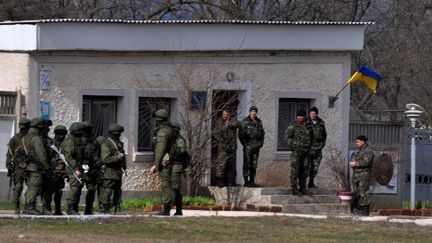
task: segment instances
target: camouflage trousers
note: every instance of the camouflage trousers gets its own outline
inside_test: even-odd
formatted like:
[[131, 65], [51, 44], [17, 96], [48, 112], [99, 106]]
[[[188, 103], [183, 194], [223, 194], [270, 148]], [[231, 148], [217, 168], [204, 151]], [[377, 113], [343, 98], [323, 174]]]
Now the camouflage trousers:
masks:
[[171, 180], [171, 187], [173, 191], [171, 202], [175, 204], [176, 206], [176, 210], [180, 210], [182, 206], [182, 199], [181, 190], [182, 178], [184, 174], [184, 169], [182, 164], [178, 164], [174, 163], [172, 167]]
[[19, 204], [20, 203], [20, 199], [23, 189], [24, 183], [26, 183], [27, 179], [27, 177], [24, 170], [17, 167], [15, 168], [14, 177], [13, 201], [15, 204]]
[[72, 173], [68, 173], [68, 176], [70, 189], [67, 200], [68, 205], [73, 207], [76, 211], [78, 210], [78, 206], [80, 199], [81, 194], [83, 186], [75, 177]]
[[163, 166], [161, 170], [158, 173], [161, 183], [162, 199], [164, 206], [169, 208], [172, 206], [173, 200], [172, 178], [172, 166]]
[[[122, 184], [122, 180], [118, 180], [104, 179], [102, 183], [102, 190], [100, 193], [100, 200], [102, 204], [106, 207], [115, 206], [120, 206], [121, 202], [122, 192], [122, 187], [121, 189]], [[95, 185], [95, 191], [96, 189], [96, 183]]]
[[362, 173], [358, 174], [354, 173], [352, 178], [354, 190], [354, 199], [352, 203], [352, 207], [355, 208], [359, 206], [361, 207], [368, 206], [369, 206], [371, 202], [370, 197], [369, 191], [370, 185], [370, 174], [368, 173]]
[[318, 169], [320, 165], [320, 163], [322, 159], [322, 151], [320, 150], [315, 150], [313, 154], [311, 155], [310, 156], [310, 164], [309, 175], [311, 178], [315, 178], [318, 173]]
[[308, 175], [309, 171], [309, 167], [310, 157], [308, 152], [304, 152], [298, 151], [295, 152], [293, 151], [291, 156], [293, 157], [293, 160], [291, 164], [291, 174], [290, 178], [291, 186], [292, 188], [296, 188], [298, 184], [300, 188], [301, 189], [307, 188], [306, 187], [306, 182]]
[[216, 161], [216, 176], [219, 178], [224, 179], [227, 173], [227, 171], [228, 163], [232, 160], [233, 160], [235, 155], [236, 155], [235, 151], [229, 151], [219, 150], [218, 155]]
[[27, 182], [27, 187], [28, 187], [25, 195], [27, 204], [35, 204], [37, 199], [37, 196], [41, 195], [42, 187], [42, 176], [40, 172], [36, 171], [30, 171], [28, 172], [29, 176]]
[[258, 162], [259, 153], [259, 149], [255, 149], [249, 146], [244, 146], [243, 151], [244, 155], [243, 166], [243, 176], [246, 177], [251, 176], [249, 177], [254, 178], [256, 174], [256, 170]]

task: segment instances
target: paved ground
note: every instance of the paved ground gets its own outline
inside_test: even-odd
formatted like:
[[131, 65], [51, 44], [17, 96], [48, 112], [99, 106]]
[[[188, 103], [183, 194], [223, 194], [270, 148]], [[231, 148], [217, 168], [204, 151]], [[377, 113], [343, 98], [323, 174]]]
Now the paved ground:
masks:
[[[362, 217], [350, 215], [321, 215], [299, 214], [278, 213], [262, 212], [236, 211], [215, 211], [193, 210], [183, 210], [183, 216], [174, 216], [177, 217], [249, 217], [272, 216], [279, 216], [296, 217], [316, 219], [338, 218], [342, 218], [363, 221], [377, 221], [399, 223], [413, 223], [422, 226], [432, 226], [432, 217], [395, 216], [372, 216]], [[42, 219], [65, 220], [71, 220], [88, 221], [107, 218], [130, 218], [153, 217], [162, 217], [160, 216], [156, 216], [152, 213], [138, 213], [122, 215], [106, 215], [98, 214], [89, 216], [85, 215], [75, 216], [48, 216], [42, 215], [38, 216], [24, 215], [17, 215], [13, 214], [13, 211], [5, 210], [0, 210], [0, 219], [18, 219], [22, 218], [33, 219]], [[171, 214], [174, 214], [175, 210], [171, 210]]]

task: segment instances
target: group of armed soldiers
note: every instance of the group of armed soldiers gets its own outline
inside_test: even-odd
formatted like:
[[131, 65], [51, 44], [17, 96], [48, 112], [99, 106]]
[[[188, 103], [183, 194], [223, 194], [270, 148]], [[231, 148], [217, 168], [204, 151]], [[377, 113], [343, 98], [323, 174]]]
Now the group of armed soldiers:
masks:
[[[20, 213], [34, 215], [42, 214], [47, 215], [63, 215], [61, 208], [62, 191], [67, 180], [70, 188], [67, 200], [67, 215], [79, 215], [78, 207], [82, 190], [85, 185], [87, 190], [84, 215], [93, 215], [95, 198], [97, 194], [101, 213], [108, 214], [114, 205], [114, 214], [121, 214], [121, 193], [122, 175], [126, 170], [126, 162], [124, 149], [120, 137], [124, 129], [120, 124], [110, 124], [108, 137], [99, 137], [95, 138], [92, 134], [92, 126], [87, 122], [73, 122], [68, 131], [65, 126], [59, 125], [54, 128], [54, 139], [48, 136], [53, 121], [39, 118], [27, 119], [20, 119], [18, 133], [9, 140], [6, 165], [14, 187], [13, 192], [13, 199], [16, 215]], [[24, 184], [28, 187], [25, 193], [25, 205], [22, 212], [20, 202]], [[41, 212], [36, 206], [38, 196], [40, 196], [43, 207]], [[53, 213], [51, 206], [52, 199], [54, 199], [55, 208]]]

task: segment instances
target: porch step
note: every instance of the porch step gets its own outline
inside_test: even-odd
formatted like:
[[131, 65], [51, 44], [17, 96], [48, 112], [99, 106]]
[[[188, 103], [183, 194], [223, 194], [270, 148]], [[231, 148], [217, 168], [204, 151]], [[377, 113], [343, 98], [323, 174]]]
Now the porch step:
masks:
[[[288, 188], [261, 188], [261, 195], [292, 195], [292, 189]], [[336, 192], [334, 191], [329, 190], [320, 188], [309, 188], [311, 189], [306, 189], [310, 192], [315, 195], [336, 195]]]
[[283, 195], [272, 195], [270, 201], [273, 204], [326, 204], [338, 204], [340, 201], [339, 197], [331, 195], [319, 195], [305, 196]]
[[282, 212], [284, 213], [305, 214], [350, 214], [350, 206], [348, 205], [336, 204], [283, 204], [282, 208]]

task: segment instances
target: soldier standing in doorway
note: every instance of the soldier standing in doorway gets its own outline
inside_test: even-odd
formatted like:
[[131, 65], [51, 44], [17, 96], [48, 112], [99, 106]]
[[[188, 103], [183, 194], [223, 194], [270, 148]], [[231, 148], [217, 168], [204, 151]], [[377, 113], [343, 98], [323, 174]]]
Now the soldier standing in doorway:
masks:
[[[292, 149], [292, 155], [293, 160], [291, 164], [291, 176], [290, 176], [292, 191], [294, 195], [311, 195], [306, 189], [306, 181], [308, 176], [310, 156], [309, 155], [312, 139], [312, 129], [311, 124], [306, 121], [306, 112], [303, 110], [299, 110], [296, 115], [296, 119], [288, 126], [285, 132], [285, 139], [287, 143]], [[300, 191], [297, 186], [299, 183]]]
[[309, 179], [308, 188], [315, 188], [317, 187], [314, 182], [314, 180], [317, 175], [319, 166], [322, 159], [322, 150], [325, 146], [327, 135], [324, 121], [318, 116], [318, 107], [312, 107], [309, 112], [309, 122], [312, 126], [312, 142], [310, 152], [309, 150], [311, 160], [309, 174]]
[[356, 138], [355, 142], [357, 150], [349, 164], [353, 171], [352, 178], [355, 196], [352, 204], [353, 214], [365, 216], [369, 215], [370, 207], [371, 200], [370, 199], [369, 191], [371, 176], [371, 172], [374, 156], [373, 150], [369, 148], [368, 144], [368, 140], [366, 136], [361, 135]]
[[227, 110], [225, 108], [222, 112], [222, 117], [216, 121], [216, 124], [214, 134], [216, 140], [218, 153], [216, 161], [216, 171], [217, 183], [216, 183], [218, 187], [224, 187], [225, 185], [232, 186], [231, 182], [227, 182], [227, 166], [229, 162], [233, 160], [236, 154], [237, 146], [237, 131], [241, 125], [239, 121], [231, 117], [231, 113]]
[[23, 137], [28, 133], [30, 126], [30, 119], [22, 118], [19, 123], [19, 132], [10, 139], [7, 146], [8, 150], [6, 156], [6, 167], [8, 171], [7, 175], [10, 179], [9, 187], [12, 187], [12, 181], [14, 186], [13, 190], [14, 192], [13, 197], [13, 201], [15, 205], [15, 214], [20, 214], [21, 212], [20, 203], [20, 199], [23, 187], [25, 181], [24, 172], [26, 165], [24, 161], [16, 158], [19, 158], [15, 156], [17, 149], [21, 146]]
[[103, 162], [106, 167], [103, 176], [103, 189], [101, 193], [101, 200], [103, 209], [102, 213], [106, 214], [110, 214], [110, 208], [113, 203], [114, 207], [114, 214], [122, 214], [121, 210], [122, 182], [122, 175], [126, 170], [126, 157], [123, 144], [120, 140], [121, 133], [124, 132], [124, 127], [118, 124], [113, 123], [109, 127], [109, 135], [105, 142], [101, 146], [101, 158]]
[[66, 160], [70, 166], [66, 170], [70, 188], [69, 194], [67, 200], [68, 205], [67, 214], [70, 215], [79, 215], [79, 210], [78, 208], [83, 184], [74, 176], [81, 177], [82, 174], [81, 169], [81, 165], [83, 157], [82, 144], [81, 139], [85, 125], [80, 122], [75, 122], [70, 126], [69, 133], [63, 143], [62, 142], [61, 148]]
[[241, 127], [239, 131], [239, 139], [243, 146], [243, 151], [244, 155], [243, 166], [244, 186], [248, 186], [253, 187], [257, 186], [255, 182], [255, 178], [260, 148], [263, 146], [265, 133], [262, 124], [261, 120], [257, 117], [258, 109], [256, 106], [251, 106], [249, 110], [249, 116], [244, 119], [241, 124]]

